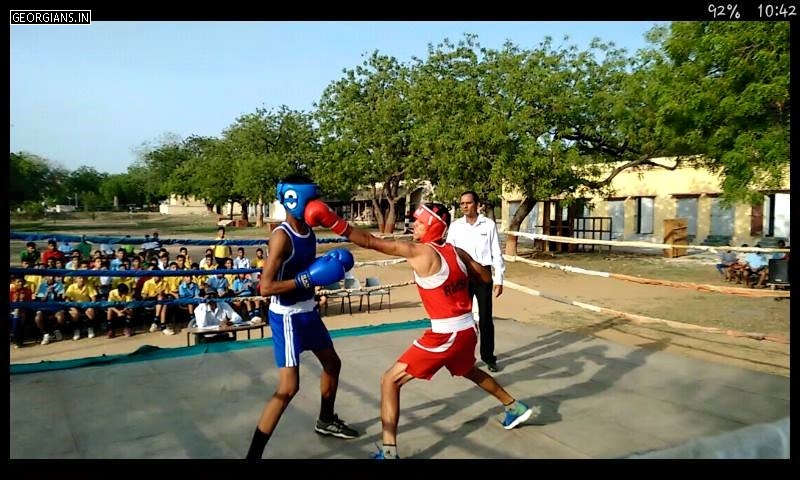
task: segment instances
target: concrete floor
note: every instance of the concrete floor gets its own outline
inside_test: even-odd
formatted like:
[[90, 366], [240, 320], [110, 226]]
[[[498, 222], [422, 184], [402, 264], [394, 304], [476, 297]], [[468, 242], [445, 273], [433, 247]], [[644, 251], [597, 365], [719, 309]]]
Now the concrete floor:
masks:
[[[402, 389], [398, 450], [403, 459], [598, 459], [621, 458], [676, 446], [697, 438], [714, 436], [789, 417], [789, 378], [689, 358], [664, 351], [665, 345], [626, 346], [590, 336], [499, 318], [495, 323], [500, 371], [494, 376], [513, 395], [535, 408], [533, 419], [513, 431], [505, 431], [498, 422], [502, 409], [496, 400], [465, 379], [452, 377], [443, 369], [430, 381], [414, 380]], [[240, 459], [245, 455], [260, 411], [278, 382], [269, 340], [238, 341], [235, 350], [10, 376], [10, 459]], [[343, 362], [336, 410], [340, 417], [364, 434], [356, 440], [342, 440], [317, 436], [312, 429], [319, 410], [319, 364], [310, 352], [302, 354], [300, 391], [284, 414], [264, 454], [264, 459], [366, 459], [380, 441], [379, 376], [422, 331], [422, 327], [376, 332], [366, 328], [363, 332], [333, 339]]]

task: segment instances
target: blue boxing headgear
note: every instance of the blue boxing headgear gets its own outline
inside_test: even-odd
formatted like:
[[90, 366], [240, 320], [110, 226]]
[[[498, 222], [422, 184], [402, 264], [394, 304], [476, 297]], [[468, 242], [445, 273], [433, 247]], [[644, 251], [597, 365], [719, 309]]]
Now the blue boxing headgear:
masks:
[[320, 196], [319, 186], [313, 183], [288, 183], [280, 182], [277, 186], [276, 192], [278, 200], [295, 219], [303, 219], [306, 206], [309, 201]]

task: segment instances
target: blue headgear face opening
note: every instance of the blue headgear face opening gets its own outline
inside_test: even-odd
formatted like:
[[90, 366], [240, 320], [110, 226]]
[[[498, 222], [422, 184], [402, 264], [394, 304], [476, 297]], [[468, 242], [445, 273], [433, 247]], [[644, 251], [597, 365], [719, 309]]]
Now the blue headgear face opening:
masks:
[[284, 183], [282, 182], [277, 185], [276, 193], [279, 201], [294, 218], [303, 219], [304, 210], [309, 201], [320, 196], [319, 187], [315, 184], [302, 184]]

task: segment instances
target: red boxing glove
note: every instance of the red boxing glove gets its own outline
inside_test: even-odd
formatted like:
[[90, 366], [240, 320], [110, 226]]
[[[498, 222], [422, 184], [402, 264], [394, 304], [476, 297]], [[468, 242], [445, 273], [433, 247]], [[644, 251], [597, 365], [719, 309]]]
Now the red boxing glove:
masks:
[[317, 226], [322, 226], [330, 229], [335, 233], [341, 236], [347, 236], [352, 229], [348, 222], [337, 215], [329, 206], [319, 199], [315, 199], [308, 202], [304, 212], [304, 219], [307, 224], [312, 227]]

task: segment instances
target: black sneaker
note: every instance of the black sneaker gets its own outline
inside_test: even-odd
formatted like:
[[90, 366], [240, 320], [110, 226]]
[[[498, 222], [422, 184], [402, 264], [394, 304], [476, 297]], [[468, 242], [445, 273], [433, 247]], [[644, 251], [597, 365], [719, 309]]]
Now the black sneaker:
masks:
[[498, 372], [498, 368], [496, 363], [492, 362], [491, 363], [487, 362], [487, 369], [491, 372]]
[[332, 422], [325, 422], [319, 419], [317, 419], [314, 431], [319, 434], [332, 436], [345, 439], [351, 439], [356, 438], [361, 435], [355, 430], [350, 427], [337, 417], [339, 415], [334, 415]]

